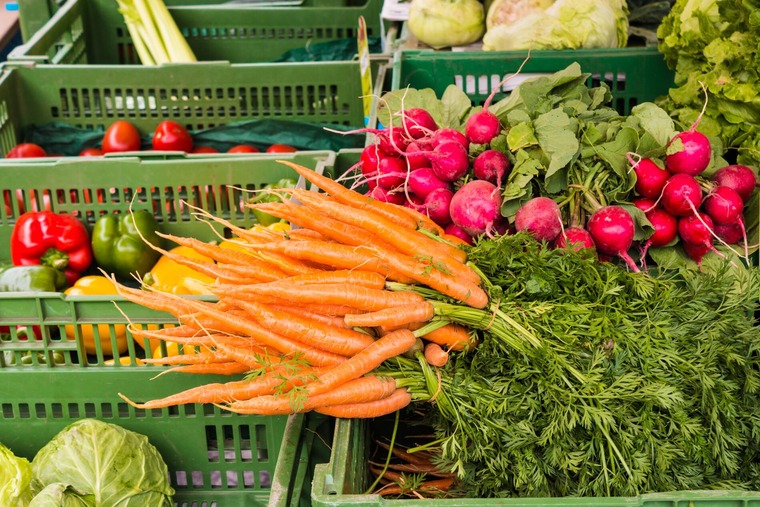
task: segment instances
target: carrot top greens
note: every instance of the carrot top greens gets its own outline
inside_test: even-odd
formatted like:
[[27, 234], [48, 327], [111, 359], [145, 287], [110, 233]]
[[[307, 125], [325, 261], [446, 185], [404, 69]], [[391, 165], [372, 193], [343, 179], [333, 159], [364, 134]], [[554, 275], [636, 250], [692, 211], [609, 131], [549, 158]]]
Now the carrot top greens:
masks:
[[700, 271], [684, 269], [638, 274], [596, 259], [589, 252], [546, 249], [522, 233], [478, 243], [467, 255], [490, 283], [491, 306], [480, 310], [444, 302], [437, 305], [437, 314], [480, 329], [479, 346], [469, 353], [452, 355], [438, 376], [425, 362], [401, 357], [386, 363], [385, 370], [418, 399], [435, 398], [431, 416], [446, 465], [462, 477], [462, 486], [473, 497], [516, 496], [625, 496], [658, 491], [715, 488], [760, 488], [760, 392], [760, 329], [755, 324], [760, 286], [760, 269], [721, 263]]

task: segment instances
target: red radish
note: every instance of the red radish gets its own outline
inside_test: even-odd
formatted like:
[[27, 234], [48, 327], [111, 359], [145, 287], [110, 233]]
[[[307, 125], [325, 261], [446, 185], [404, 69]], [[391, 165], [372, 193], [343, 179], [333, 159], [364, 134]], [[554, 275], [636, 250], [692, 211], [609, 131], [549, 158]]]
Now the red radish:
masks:
[[[418, 196], [410, 193], [404, 197], [406, 197], [406, 199], [403, 203], [404, 206], [415, 210], [420, 213], [425, 214], [424, 200]], [[403, 192], [398, 192], [398, 194], [403, 196]]]
[[423, 167], [410, 172], [408, 177], [407, 184], [409, 190], [420, 197], [424, 198], [433, 191], [439, 189], [449, 189], [450, 185], [446, 182], [437, 177], [431, 168]]
[[507, 219], [505, 217], [501, 217], [494, 222], [494, 230], [497, 235], [505, 235], [510, 234], [514, 232], [514, 230]]
[[473, 173], [476, 178], [488, 181], [500, 187], [503, 178], [507, 176], [510, 169], [510, 162], [507, 156], [503, 153], [497, 150], [490, 149], [484, 151], [476, 157], [473, 163]]
[[469, 140], [460, 132], [454, 129], [448, 128], [444, 128], [436, 131], [433, 135], [431, 142], [432, 147], [434, 148], [443, 143], [453, 141], [460, 144], [469, 152]]
[[401, 205], [405, 202], [405, 197], [402, 192], [392, 192], [380, 186], [375, 187], [375, 188], [368, 192], [368, 196], [378, 201], [391, 203], [394, 204]]
[[654, 232], [647, 240], [645, 248], [654, 247], [661, 247], [670, 244], [676, 238], [678, 219], [663, 209], [656, 209], [647, 213], [646, 216], [654, 228]]
[[377, 143], [382, 153], [392, 156], [397, 156], [403, 154], [411, 140], [405, 134], [401, 128], [397, 127], [392, 127], [381, 131], [377, 135]]
[[643, 197], [654, 199], [659, 199], [666, 182], [672, 174], [669, 171], [660, 167], [653, 160], [645, 158], [635, 162], [629, 153], [628, 158], [636, 175], [635, 191]]
[[632, 201], [632, 204], [645, 213], [647, 213], [653, 210], [657, 207], [657, 203], [655, 200], [648, 198], [637, 198]]
[[692, 129], [676, 134], [669, 142], [666, 148], [666, 165], [670, 172], [676, 174], [687, 174], [693, 176], [700, 174], [706, 169], [710, 162], [711, 158], [711, 147], [709, 139], [703, 134], [697, 131]]
[[699, 264], [701, 264], [703, 258], [711, 249], [711, 245], [703, 244], [699, 244], [683, 243], [682, 246], [687, 256]]
[[702, 200], [702, 191], [700, 185], [693, 176], [681, 173], [672, 175], [667, 181], [662, 193], [662, 198], [661, 202], [664, 209], [675, 216], [687, 216], [691, 214], [700, 207]]
[[705, 213], [700, 212], [696, 215], [680, 218], [678, 221], [678, 234], [685, 243], [698, 244], [712, 244], [712, 233], [714, 226], [712, 219]]
[[587, 228], [593, 239], [598, 251], [607, 255], [618, 256], [623, 259], [632, 271], [637, 272], [641, 271], [627, 252], [632, 245], [635, 231], [634, 222], [630, 214], [623, 207], [611, 205], [599, 208], [588, 220]]
[[451, 200], [450, 211], [452, 221], [470, 235], [477, 236], [485, 233], [491, 235], [494, 222], [501, 217], [500, 210], [503, 199], [497, 186], [483, 180], [472, 180], [458, 189]]
[[403, 159], [394, 157], [382, 157], [379, 162], [377, 182], [379, 186], [389, 190], [404, 184], [407, 173], [406, 164]]
[[715, 223], [724, 224], [729, 224], [736, 223], [742, 219], [743, 203], [741, 196], [731, 188], [723, 186], [718, 186], [709, 193], [704, 201], [704, 210]]
[[429, 136], [433, 132], [439, 129], [437, 124], [429, 112], [421, 108], [411, 108], [403, 111], [402, 116], [403, 128], [408, 135], [415, 139]]
[[516, 213], [514, 224], [517, 231], [526, 231], [533, 235], [538, 241], [544, 241], [551, 242], [559, 235], [562, 229], [562, 220], [559, 207], [556, 202], [547, 197], [536, 197], [528, 201], [520, 207]]
[[451, 182], [459, 179], [464, 176], [469, 168], [469, 159], [467, 150], [460, 144], [456, 142], [445, 142], [435, 147], [433, 151], [429, 156], [432, 164], [432, 170], [438, 178], [444, 181]]
[[377, 172], [380, 158], [378, 145], [374, 144], [365, 147], [362, 151], [360, 157], [360, 166], [363, 175], [368, 176], [374, 175]]
[[570, 247], [574, 250], [579, 250], [585, 248], [595, 248], [595, 243], [589, 232], [584, 228], [575, 226], [564, 229], [561, 234], [558, 235], [554, 242], [554, 248], [566, 248]]
[[466, 232], [460, 227], [453, 223], [451, 223], [444, 228], [445, 234], [457, 237], [463, 240], [472, 246], [473, 243], [473, 239], [471, 235]]
[[410, 171], [423, 167], [431, 167], [430, 159], [422, 153], [429, 150], [424, 149], [422, 145], [416, 142], [411, 142], [407, 147], [404, 156], [406, 157]]
[[714, 232], [721, 240], [727, 244], [737, 244], [744, 236], [744, 230], [741, 223], [722, 224], [716, 223], [714, 228]]
[[450, 207], [454, 193], [447, 188], [439, 188], [431, 192], [425, 197], [424, 202], [425, 214], [439, 226], [445, 226], [451, 223]]
[[719, 186], [727, 187], [732, 189], [739, 194], [744, 202], [748, 200], [758, 183], [757, 182], [757, 177], [752, 169], [743, 165], [729, 165], [717, 170], [713, 175], [711, 179]]
[[469, 141], [476, 144], [488, 144], [501, 132], [502, 126], [497, 116], [486, 110], [487, 106], [486, 104], [482, 110], [471, 115], [468, 119], [465, 125], [465, 134]]

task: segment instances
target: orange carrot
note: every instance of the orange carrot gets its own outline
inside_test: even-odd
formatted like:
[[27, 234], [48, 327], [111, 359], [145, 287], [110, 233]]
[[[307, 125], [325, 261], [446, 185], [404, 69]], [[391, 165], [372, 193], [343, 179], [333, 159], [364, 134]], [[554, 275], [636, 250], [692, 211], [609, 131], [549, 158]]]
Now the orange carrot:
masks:
[[411, 256], [417, 254], [431, 256], [434, 260], [450, 264], [452, 270], [454, 262], [463, 263], [466, 259], [466, 253], [461, 249], [433, 239], [417, 231], [400, 226], [395, 222], [388, 220], [369, 211], [357, 213], [349, 206], [339, 203], [321, 200], [313, 196], [313, 192], [301, 191], [294, 191], [294, 195], [308, 206], [314, 208], [331, 217], [367, 231], [387, 241], [401, 252]]
[[232, 288], [226, 291], [229, 296], [248, 293], [280, 298], [303, 304], [314, 304], [325, 303], [351, 306], [358, 309], [368, 311], [375, 311], [390, 307], [417, 303], [424, 300], [419, 294], [407, 291], [396, 292], [342, 284], [311, 284], [271, 287], [263, 283], [262, 285], [242, 286], [236, 289]]
[[298, 260], [276, 252], [267, 252], [257, 251], [250, 254], [256, 258], [269, 263], [275, 266], [289, 276], [294, 276], [298, 275], [322, 272], [324, 270], [318, 267], [312, 266]]
[[310, 369], [304, 369], [296, 374], [290, 375], [285, 379], [279, 371], [259, 376], [254, 378], [224, 383], [215, 383], [202, 385], [158, 399], [148, 401], [140, 404], [134, 402], [121, 393], [118, 393], [121, 398], [134, 407], [144, 409], [161, 408], [191, 403], [229, 403], [240, 400], [246, 400], [256, 396], [273, 394], [277, 389], [286, 392], [294, 387], [303, 385], [306, 381], [311, 381], [315, 373]]
[[407, 256], [384, 250], [366, 248], [367, 251], [371, 252], [384, 262], [405, 275], [446, 295], [475, 308], [482, 309], [488, 304], [488, 296], [482, 288], [470, 281], [454, 277], [439, 270], [432, 266], [422, 269], [420, 264]]
[[269, 306], [274, 309], [283, 312], [285, 312], [291, 315], [296, 315], [316, 321], [328, 325], [338, 327], [348, 327], [342, 317], [328, 315], [305, 310], [303, 306], [278, 305], [270, 304]]
[[352, 355], [362, 350], [374, 342], [373, 338], [365, 334], [347, 328], [330, 326], [302, 317], [275, 310], [265, 304], [236, 300], [236, 304], [248, 313], [248, 317], [269, 330], [282, 336], [325, 351], [344, 356]]
[[411, 331], [402, 329], [390, 333], [382, 337], [364, 349], [335, 367], [325, 371], [318, 380], [305, 387], [309, 396], [323, 393], [347, 382], [371, 372], [386, 360], [402, 354], [412, 348], [416, 342], [416, 338]]
[[411, 401], [411, 396], [405, 388], [398, 388], [388, 397], [374, 401], [322, 407], [315, 407], [313, 411], [326, 415], [339, 418], [375, 418], [395, 412], [407, 406]]
[[470, 336], [470, 331], [465, 327], [458, 324], [450, 323], [434, 331], [425, 334], [423, 338], [428, 341], [448, 348], [448, 350], [463, 350], [476, 344], [476, 340]]
[[333, 271], [324, 271], [300, 275], [291, 276], [274, 282], [268, 282], [268, 285], [273, 286], [279, 284], [286, 285], [307, 283], [311, 284], [332, 283], [342, 283], [354, 285], [354, 284], [369, 288], [378, 289], [383, 289], [385, 286], [385, 277], [376, 272], [359, 270], [335, 270]]
[[409, 229], [415, 229], [417, 225], [416, 221], [396, 206], [381, 202], [344, 187], [343, 185], [327, 177], [321, 175], [312, 170], [305, 167], [288, 161], [278, 160], [279, 163], [282, 163], [292, 168], [300, 175], [333, 197], [339, 202], [349, 205], [354, 208], [362, 210], [371, 210], [376, 213], [395, 223], [400, 224]]
[[[378, 236], [363, 229], [333, 218], [310, 207], [297, 205], [291, 202], [267, 203], [249, 206], [287, 220], [296, 225], [319, 231], [325, 236], [342, 244], [353, 245], [373, 244], [385, 248], [394, 249], [390, 244]], [[313, 192], [309, 192], [317, 196], [324, 196]]]
[[382, 488], [377, 491], [377, 494], [384, 496], [399, 495], [415, 492], [419, 494], [427, 493], [425, 494], [439, 495], [449, 490], [454, 482], [454, 478], [449, 477], [447, 478], [433, 479], [422, 482], [416, 489], [412, 490], [407, 487], [397, 484], [391, 484]]
[[445, 230], [426, 215], [412, 208], [405, 206], [401, 206], [402, 210], [405, 212], [415, 220], [417, 224], [417, 229], [424, 229], [439, 235], [440, 236], [444, 236]]
[[213, 351], [206, 350], [195, 353], [182, 354], [157, 358], [147, 358], [143, 360], [146, 364], [163, 365], [198, 364], [225, 363], [231, 360], [217, 354]]
[[408, 324], [428, 321], [434, 317], [435, 313], [435, 308], [429, 302], [422, 300], [420, 302], [399, 307], [393, 307], [367, 313], [359, 314], [350, 314], [345, 316], [344, 320], [347, 325], [353, 327], [371, 327], [386, 326], [392, 328], [398, 328]]
[[234, 402], [223, 408], [236, 413], [268, 415], [289, 414], [309, 411], [317, 407], [324, 407], [374, 401], [389, 397], [396, 389], [396, 380], [387, 377], [365, 376], [347, 382], [326, 393], [311, 396], [293, 397], [279, 395], [261, 396], [238, 402]]
[[427, 363], [431, 365], [431, 366], [442, 367], [448, 362], [449, 355], [440, 345], [430, 342], [424, 346], [424, 357]]
[[192, 364], [172, 367], [162, 372], [161, 375], [172, 372], [176, 372], [194, 374], [236, 375], [248, 372], [250, 368], [249, 366], [235, 362], [226, 362], [222, 363], [210, 363]]

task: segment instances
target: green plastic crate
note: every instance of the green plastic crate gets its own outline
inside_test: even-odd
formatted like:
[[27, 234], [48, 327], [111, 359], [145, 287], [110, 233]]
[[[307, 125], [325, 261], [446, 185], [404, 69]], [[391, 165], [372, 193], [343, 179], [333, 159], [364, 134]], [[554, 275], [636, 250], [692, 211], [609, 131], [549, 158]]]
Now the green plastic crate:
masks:
[[499, 498], [489, 499], [465, 498], [433, 499], [405, 499], [397, 500], [385, 498], [375, 494], [362, 494], [371, 483], [368, 471], [369, 447], [368, 421], [339, 419], [336, 423], [330, 462], [316, 465], [312, 490], [312, 507], [407, 506], [443, 507], [638, 507], [760, 507], [760, 492], [726, 491], [684, 491], [641, 495], [637, 497], [587, 498], [583, 497], [512, 499]]
[[[69, 423], [84, 417], [96, 417], [147, 435], [166, 460], [179, 506], [235, 507], [258, 505], [303, 505], [308, 496], [314, 460], [327, 460], [326, 446], [331, 437], [326, 418], [240, 416], [209, 405], [191, 405], [155, 410], [138, 410], [119, 399], [118, 391], [136, 399], [157, 398], [204, 383], [224, 381], [226, 377], [171, 374], [152, 379], [163, 368], [138, 364], [137, 359], [153, 353], [137, 344], [127, 330], [128, 351], [110, 365], [99, 344], [95, 355], [87, 355], [81, 340], [66, 337], [66, 326], [108, 325], [108, 335], [95, 336], [116, 341], [118, 324], [134, 323], [161, 326], [177, 323], [172, 315], [151, 310], [114, 296], [67, 296], [57, 293], [0, 293], [0, 325], [9, 327], [10, 339], [0, 342], [0, 381], [4, 391], [0, 399], [0, 440], [17, 454], [32, 459], [37, 450]], [[75, 213], [90, 227], [99, 215], [126, 211], [129, 207], [153, 210], [163, 232], [209, 240], [231, 235], [221, 227], [209, 228], [180, 203], [183, 198], [242, 227], [252, 226], [256, 220], [241, 204], [246, 195], [240, 189], [255, 189], [296, 173], [276, 159], [287, 159], [324, 173], [335, 161], [334, 152], [303, 152], [294, 154], [235, 156], [185, 156], [162, 154], [144, 158], [125, 156], [85, 159], [37, 159], [0, 161], [0, 194], [13, 196], [21, 189], [23, 206], [30, 209], [33, 196], [50, 195], [52, 211]], [[13, 197], [11, 215], [0, 205], [0, 259], [8, 260], [11, 231], [19, 211], [19, 202]], [[42, 340], [20, 340], [15, 326], [41, 326]], [[101, 202], [85, 202], [85, 195], [97, 196], [99, 192], [107, 197]]]
[[[591, 74], [589, 86], [604, 82], [610, 87], [613, 98], [613, 106], [622, 114], [628, 114], [636, 104], [653, 100], [659, 96], [666, 95], [673, 82], [674, 76], [656, 47], [632, 47], [617, 49], [588, 49], [580, 50], [532, 51], [520, 74], [526, 77], [556, 72], [577, 61], [583, 71]], [[491, 92], [508, 74], [516, 72], [529, 53], [525, 51], [504, 51], [443, 52], [428, 50], [403, 50], [395, 53], [393, 64], [392, 89], [397, 90], [408, 86], [415, 89], [432, 88], [440, 98], [449, 85], [454, 84], [465, 92], [475, 103], [482, 104]], [[499, 100], [520, 81], [517, 77], [502, 85], [502, 93], [497, 93], [495, 100]]]
[[[382, 0], [366, 0], [366, 4], [360, 6], [286, 7], [210, 7], [206, 5], [189, 5], [169, 7], [171, 14], [198, 59], [202, 61], [228, 61], [234, 63], [248, 63], [272, 61], [288, 51], [312, 44], [356, 37], [359, 15], [364, 16], [369, 36], [380, 36]], [[9, 60], [26, 60], [56, 64], [84, 64], [107, 65], [140, 63], [121, 15], [114, 0], [68, 0], [22, 45], [14, 49], [9, 56]]]
[[[23, 141], [26, 127], [54, 122], [61, 122], [84, 128], [105, 128], [117, 119], [126, 119], [135, 125], [142, 134], [151, 133], [160, 121], [167, 119], [177, 121], [192, 130], [205, 129], [235, 121], [265, 119], [295, 120], [320, 124], [326, 123], [357, 127], [364, 125], [359, 62], [337, 62], [284, 64], [231, 64], [224, 62], [151, 66], [114, 66], [6, 64], [0, 78], [0, 152], [4, 155], [17, 143]], [[388, 59], [372, 60], [373, 70], [380, 79]]]

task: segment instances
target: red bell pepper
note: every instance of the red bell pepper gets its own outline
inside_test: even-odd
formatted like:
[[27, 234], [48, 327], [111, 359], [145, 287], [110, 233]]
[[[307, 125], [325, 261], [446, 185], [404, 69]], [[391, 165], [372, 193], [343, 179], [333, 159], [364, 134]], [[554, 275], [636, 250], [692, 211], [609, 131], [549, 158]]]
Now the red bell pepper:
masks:
[[24, 212], [18, 219], [11, 234], [11, 259], [13, 264], [19, 266], [40, 264], [49, 266], [63, 271], [70, 286], [91, 266], [93, 258], [89, 234], [83, 223], [75, 216], [47, 211]]

